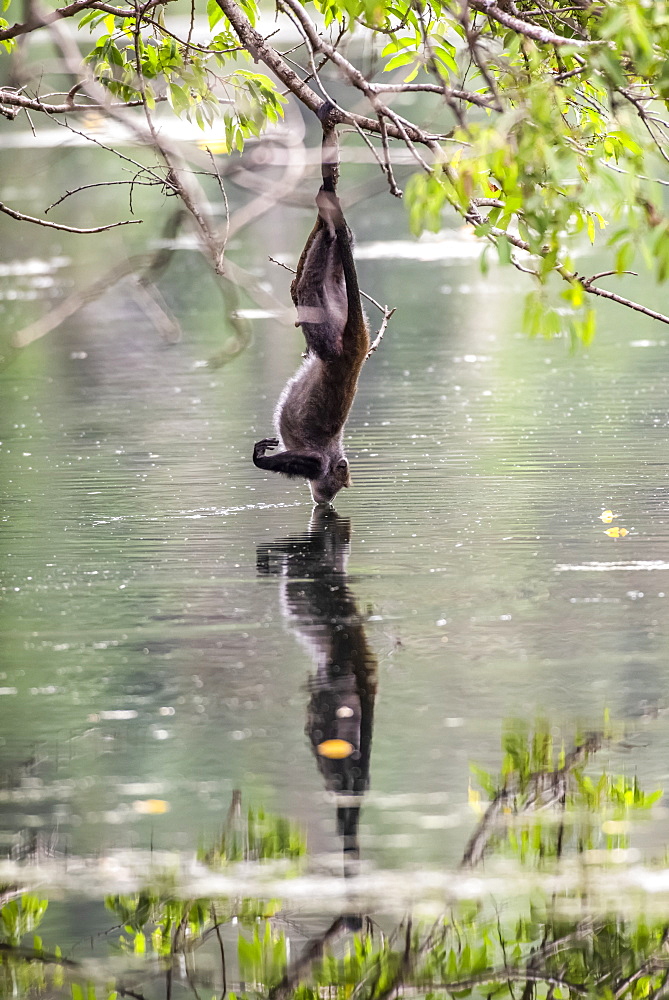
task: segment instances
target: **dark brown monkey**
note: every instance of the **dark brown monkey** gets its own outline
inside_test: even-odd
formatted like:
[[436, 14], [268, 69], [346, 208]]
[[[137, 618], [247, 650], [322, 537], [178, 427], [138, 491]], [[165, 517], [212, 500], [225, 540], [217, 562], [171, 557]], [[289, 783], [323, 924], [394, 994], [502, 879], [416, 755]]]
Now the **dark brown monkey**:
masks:
[[[274, 419], [278, 437], [260, 440], [254, 445], [253, 460], [257, 467], [309, 480], [313, 501], [319, 504], [328, 504], [341, 488], [351, 486], [349, 466], [343, 447], [343, 429], [355, 396], [359, 375], [370, 347], [367, 323], [362, 308], [352, 250], [352, 235], [345, 221], [336, 191], [337, 169], [337, 142], [334, 128], [324, 125], [323, 152], [323, 183], [316, 198], [318, 217], [300, 258], [291, 292], [306, 341], [307, 353], [302, 366], [286, 385], [278, 401]], [[265, 453], [279, 446], [283, 449], [272, 456]], [[324, 122], [330, 109], [326, 104], [321, 117]]]

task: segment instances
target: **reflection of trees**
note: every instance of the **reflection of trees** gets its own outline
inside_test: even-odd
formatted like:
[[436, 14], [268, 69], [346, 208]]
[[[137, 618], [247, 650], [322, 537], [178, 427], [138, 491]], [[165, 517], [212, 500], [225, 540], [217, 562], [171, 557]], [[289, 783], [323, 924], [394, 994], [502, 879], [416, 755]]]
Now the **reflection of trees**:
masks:
[[[362, 933], [372, 926], [358, 914], [340, 914], [323, 933], [310, 939], [297, 960], [291, 960], [281, 900], [244, 895], [251, 857], [285, 860], [287, 839], [279, 818], [249, 812], [243, 823], [239, 793], [234, 793], [226, 841], [214, 851], [224, 864], [244, 857], [243, 869], [228, 868], [233, 889], [229, 898], [190, 898], [165, 874], [133, 895], [106, 898], [114, 926], [97, 937], [103, 952], [95, 963], [79, 961], [79, 954], [64, 956], [36, 935], [48, 901], [19, 893], [17, 886], [0, 893], [0, 997], [21, 996], [99, 1000], [117, 995], [143, 1000], [212, 996], [277, 1000], [390, 1000], [406, 997], [456, 998], [466, 995], [507, 1000], [574, 1000], [578, 997], [600, 997], [604, 1000], [661, 1000], [669, 991], [669, 916], [660, 906], [651, 916], [619, 899], [622, 870], [609, 850], [628, 846], [629, 821], [652, 805], [660, 793], [645, 794], [634, 780], [606, 773], [594, 777], [592, 759], [606, 737], [593, 734], [577, 738], [569, 752], [545, 720], [531, 727], [521, 722], [510, 726], [504, 738], [504, 755], [499, 776], [478, 771], [479, 780], [490, 800], [462, 862], [471, 867], [493, 852], [505, 852], [517, 861], [507, 900], [498, 882], [495, 900], [481, 895], [467, 902], [462, 873], [451, 875], [459, 893], [438, 919], [409, 914], [401, 921], [388, 914], [383, 921], [385, 933]], [[319, 531], [260, 550], [259, 565], [285, 566], [286, 614], [299, 621], [299, 629], [317, 627], [307, 611], [319, 593], [320, 608], [349, 608], [349, 649], [367, 650], [344, 579], [348, 522], [329, 517], [325, 521], [333, 535]], [[344, 618], [324, 619], [319, 643], [328, 710], [310, 704], [308, 732], [316, 749], [330, 734], [331, 706], [359, 707], [361, 721], [373, 682], [352, 684], [353, 669], [333, 672], [336, 627]], [[361, 768], [325, 768], [322, 774], [350, 799], [359, 799], [367, 779]], [[568, 854], [587, 863], [580, 879], [573, 863], [562, 880], [558, 860]], [[365, 731], [362, 722], [353, 730], [334, 729], [339, 740]], [[232, 827], [242, 831], [243, 852], [236, 850]], [[317, 588], [311, 570], [318, 563], [324, 568]], [[550, 876], [547, 884], [537, 880], [536, 869], [545, 869]], [[102, 960], [108, 947], [112, 962]]]
[[327, 789], [336, 795], [338, 832], [342, 839], [345, 858], [349, 861], [359, 857], [358, 828], [361, 797], [369, 785], [369, 772], [377, 673], [377, 661], [368, 643], [355, 598], [348, 585], [347, 570], [351, 528], [349, 519], [340, 517], [333, 509], [315, 508], [307, 533], [258, 547], [257, 562], [259, 573], [281, 577], [283, 615], [314, 661], [315, 672], [311, 678], [306, 730]]

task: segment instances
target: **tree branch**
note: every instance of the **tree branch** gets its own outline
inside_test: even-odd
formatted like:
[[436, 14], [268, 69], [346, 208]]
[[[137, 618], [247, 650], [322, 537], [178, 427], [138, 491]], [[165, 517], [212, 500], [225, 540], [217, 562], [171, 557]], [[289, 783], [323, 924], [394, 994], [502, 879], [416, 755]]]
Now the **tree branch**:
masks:
[[[324, 104], [326, 100], [319, 95], [300, 78], [276, 49], [267, 43], [263, 37], [252, 25], [235, 0], [215, 0], [225, 14], [244, 47], [248, 50], [256, 62], [262, 61], [298, 100], [316, 114]], [[327, 43], [321, 40], [316, 32], [314, 49], [325, 54], [342, 69], [352, 82], [354, 76], [368, 96], [374, 92], [374, 87], [368, 83], [359, 71]], [[439, 136], [425, 132], [414, 125], [406, 125], [402, 131], [395, 122], [386, 125], [388, 136], [405, 140], [404, 132], [414, 142], [426, 145], [437, 153]], [[331, 113], [332, 124], [349, 124], [379, 135], [381, 130], [378, 120], [335, 107]], [[314, 27], [301, 7], [301, 13], [312, 28]]]
[[[142, 107], [142, 100], [130, 100], [126, 102], [75, 104], [73, 99], [69, 99], [60, 104], [49, 104], [38, 98], [32, 98], [0, 88], [0, 107], [10, 107], [41, 112], [51, 115], [58, 115], [71, 113], [95, 111], [120, 110], [131, 107]], [[154, 100], [158, 103], [164, 103], [168, 98], [164, 95], [155, 95]], [[233, 103], [229, 98], [220, 98], [218, 103], [228, 105]]]
[[[554, 268], [563, 279], [572, 284], [578, 281], [586, 293], [608, 299], [656, 320], [669, 325], [669, 316], [661, 313], [620, 295], [592, 284], [596, 277], [602, 277], [604, 274], [587, 278], [580, 277], [577, 272], [571, 271], [558, 263]], [[513, 246], [530, 254], [540, 256], [531, 247], [529, 243], [511, 233], [493, 226], [488, 232], [487, 237], [495, 239], [504, 238]], [[483, 217], [472, 207], [463, 217], [476, 227], [484, 223]]]
[[605, 42], [595, 41], [587, 41], [565, 37], [533, 23], [521, 19], [505, 11], [492, 0], [469, 0], [469, 5], [471, 9], [484, 14], [506, 27], [526, 37], [544, 44], [560, 46], [566, 45], [579, 48], [605, 44]]
[[[33, 10], [33, 16], [27, 21], [20, 23], [16, 23], [0, 30], [0, 41], [11, 39], [31, 32], [38, 28], [47, 26], [61, 19], [73, 17], [85, 10], [95, 9], [123, 17], [134, 16], [134, 12], [129, 11], [106, 4], [93, 2], [89, 0], [75, 0], [75, 2], [52, 11], [43, 10], [39, 12]], [[147, 9], [168, 3], [174, 0], [150, 0], [146, 5]]]
[[436, 84], [412, 83], [385, 84], [373, 82], [369, 84], [370, 89], [378, 94], [385, 93], [397, 93], [422, 92], [435, 93], [455, 99], [465, 101], [486, 109], [494, 109], [494, 104], [482, 95], [469, 91], [449, 87], [445, 85], [441, 86]]
[[8, 207], [4, 203], [0, 202], [0, 211], [18, 221], [28, 222], [52, 229], [78, 234], [92, 234], [102, 232], [122, 226], [134, 224], [141, 224], [143, 220], [125, 220], [102, 226], [91, 228], [79, 228], [53, 222], [24, 214]]

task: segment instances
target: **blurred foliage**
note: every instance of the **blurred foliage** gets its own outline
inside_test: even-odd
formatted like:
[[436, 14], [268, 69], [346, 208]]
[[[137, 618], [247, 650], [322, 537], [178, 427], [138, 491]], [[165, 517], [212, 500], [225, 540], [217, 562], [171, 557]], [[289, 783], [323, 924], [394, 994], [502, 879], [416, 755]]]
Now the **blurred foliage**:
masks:
[[[535, 276], [539, 288], [528, 299], [524, 320], [530, 333], [552, 335], [567, 330], [574, 341], [590, 342], [596, 325], [588, 293], [602, 294], [592, 282], [606, 275], [621, 275], [640, 261], [652, 269], [660, 282], [669, 276], [669, 223], [663, 206], [664, 164], [669, 158], [669, 4], [664, 0], [518, 0], [514, 2], [421, 0], [316, 0], [312, 3], [280, 2], [274, 13], [278, 23], [303, 36], [296, 53], [293, 40], [284, 52], [274, 30], [263, 38], [261, 12], [255, 0], [194, 0], [189, 17], [170, 20], [173, 4], [148, 2], [136, 9], [78, 5], [66, 13], [95, 36], [85, 60], [95, 79], [119, 102], [141, 104], [149, 117], [161, 100], [205, 131], [219, 121], [223, 124], [202, 143], [219, 154], [239, 151], [265, 127], [280, 124], [289, 95], [313, 109], [329, 86], [326, 62], [335, 60], [347, 92], [336, 100], [339, 119], [373, 135], [392, 129], [391, 140], [409, 146], [415, 170], [405, 188], [413, 233], [441, 229], [445, 210], [453, 210], [490, 244], [502, 264], [514, 263]], [[26, 32], [17, 0], [3, 0], [0, 41], [10, 52]], [[590, 243], [607, 254], [607, 271], [587, 277], [577, 273], [573, 260]], [[388, 81], [398, 93], [425, 90], [413, 105], [402, 104], [402, 118], [384, 100]], [[548, 280], [556, 274], [569, 283], [557, 303], [548, 297]], [[351, 110], [360, 93], [368, 99], [375, 124]], [[371, 71], [365, 60], [370, 45], [349, 44], [350, 35], [371, 42]], [[384, 151], [379, 161], [391, 182], [391, 163]], [[7, 116], [18, 114], [7, 89], [5, 99]], [[37, 18], [31, 32], [46, 30]], [[258, 71], [263, 61], [273, 75]], [[425, 157], [416, 150], [427, 145]]]
[[299, 826], [284, 817], [265, 812], [263, 808], [248, 807], [244, 815], [239, 793], [235, 791], [227, 819], [218, 842], [211, 848], [200, 847], [198, 858], [214, 868], [240, 861], [259, 861], [275, 859], [296, 859], [305, 855], [307, 848], [304, 833]]
[[[602, 744], [603, 736], [596, 734], [577, 735], [574, 749], [568, 754], [562, 741], [556, 745], [551, 727], [547, 720], [538, 720], [532, 728], [525, 720], [514, 720], [508, 726], [503, 738], [504, 756], [500, 775], [496, 776], [473, 764], [470, 768], [490, 801], [485, 813], [484, 827], [488, 837], [486, 850], [492, 846], [526, 863], [539, 866], [562, 857], [569, 849], [581, 855], [586, 851], [624, 849], [629, 846], [632, 820], [648, 812], [662, 797], [662, 789], [647, 794], [639, 786], [636, 778], [609, 774], [605, 769], [599, 776], [587, 773], [589, 760]], [[478, 795], [470, 793], [470, 798], [480, 807]]]
[[[254, 898], [180, 898], [173, 886], [108, 897], [105, 905], [119, 922], [99, 937], [116, 960], [106, 973], [101, 962], [97, 975], [56, 948], [47, 952], [36, 932], [49, 903], [29, 893], [8, 899], [0, 911], [0, 997], [70, 997], [74, 1000], [115, 1000], [115, 996], [170, 997], [177, 984], [182, 996], [268, 997], [272, 1000], [387, 1000], [389, 996], [459, 997], [507, 997], [511, 1000], [564, 1000], [581, 996], [637, 1000], [663, 996], [669, 982], [669, 918], [644, 915], [642, 907], [596, 907], [585, 872], [582, 877], [544, 888], [538, 883], [516, 898], [453, 903], [438, 919], [407, 916], [399, 921], [385, 918], [378, 924], [362, 914], [342, 914], [326, 930], [309, 939], [298, 956], [290, 954], [282, 903]], [[653, 805], [660, 793], [644, 794], [636, 781], [606, 773], [592, 777], [592, 756], [604, 745], [602, 733], [579, 738], [569, 753], [544, 719], [531, 727], [523, 722], [510, 723], [503, 739], [503, 761], [497, 777], [476, 767], [476, 773], [492, 802], [478, 825], [478, 832], [490, 826], [490, 807], [503, 797], [507, 816], [521, 817], [555, 808], [572, 832], [557, 851], [553, 822], [525, 826], [525, 820], [498, 828], [492, 840], [514, 856], [528, 874], [546, 856], [556, 857], [570, 846], [576, 858], [601, 844], [604, 855], [627, 842], [616, 835], [598, 836], [610, 819], [620, 823]], [[235, 792], [230, 823], [240, 821], [242, 796]], [[122, 956], [133, 961], [126, 976], [116, 971]], [[231, 954], [231, 933], [236, 944], [236, 954]], [[249, 822], [256, 823], [260, 814], [250, 814]]]

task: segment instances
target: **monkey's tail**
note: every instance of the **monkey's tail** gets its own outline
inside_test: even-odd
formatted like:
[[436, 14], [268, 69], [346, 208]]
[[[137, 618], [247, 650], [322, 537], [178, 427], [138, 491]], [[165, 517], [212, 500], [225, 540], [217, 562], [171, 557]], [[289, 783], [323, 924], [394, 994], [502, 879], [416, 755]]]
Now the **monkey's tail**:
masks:
[[[362, 306], [352, 248], [352, 235], [346, 223], [336, 193], [336, 189], [339, 177], [339, 148], [335, 122], [330, 113], [335, 109], [331, 101], [324, 101], [317, 113], [323, 128], [322, 155], [322, 184], [321, 191], [331, 195], [329, 207], [329, 219], [335, 230], [344, 272], [348, 305], [348, 324], [367, 338], [367, 325]], [[319, 206], [319, 215], [323, 216]]]
[[323, 127], [322, 154], [322, 189], [335, 195], [339, 176], [339, 148], [335, 124], [331, 118], [331, 113], [334, 109], [334, 105], [329, 101], [324, 101], [317, 113]]

